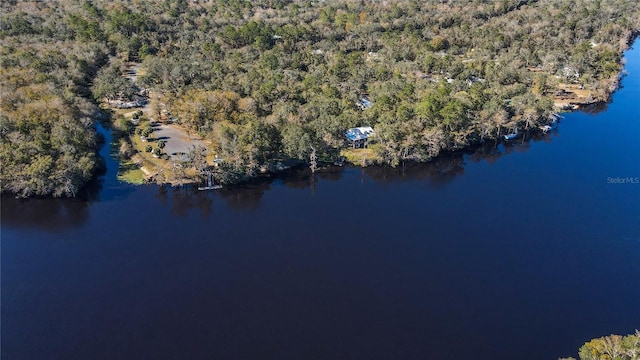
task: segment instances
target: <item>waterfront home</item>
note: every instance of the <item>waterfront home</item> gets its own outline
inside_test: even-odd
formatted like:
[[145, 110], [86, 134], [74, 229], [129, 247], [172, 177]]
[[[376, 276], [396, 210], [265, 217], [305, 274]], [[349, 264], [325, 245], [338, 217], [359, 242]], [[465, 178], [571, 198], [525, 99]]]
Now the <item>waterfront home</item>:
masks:
[[374, 131], [372, 127], [366, 126], [368, 127], [362, 127], [352, 128], [348, 129], [345, 133], [347, 146], [355, 148], [361, 148], [366, 147], [369, 136], [373, 135]]

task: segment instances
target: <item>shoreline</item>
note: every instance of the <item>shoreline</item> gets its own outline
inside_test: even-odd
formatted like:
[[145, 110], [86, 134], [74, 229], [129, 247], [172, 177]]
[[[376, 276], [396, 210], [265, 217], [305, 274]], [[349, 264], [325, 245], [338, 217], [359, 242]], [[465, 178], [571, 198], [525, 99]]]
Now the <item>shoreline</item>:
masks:
[[[578, 111], [588, 111], [589, 108], [606, 106], [611, 100], [614, 93], [620, 89], [621, 80], [625, 75], [623, 55], [619, 64], [623, 68], [616, 75], [614, 79], [604, 80], [612, 85], [604, 91], [606, 95], [606, 100], [575, 96], [570, 101], [562, 102], [556, 101], [553, 96], [547, 96], [554, 101], [555, 112], [547, 119], [540, 122], [541, 126], [556, 124], [556, 119], [561, 116], [560, 114]], [[167, 181], [157, 177], [161, 171], [152, 171], [144, 166], [139, 166], [138, 170], [144, 174], [143, 182], [129, 181], [120, 173], [120, 168], [123, 161], [132, 162], [131, 158], [125, 159], [118, 155], [118, 180], [133, 185], [151, 184], [155, 183], [161, 186], [196, 186], [204, 182], [198, 175]], [[505, 140], [502, 134], [496, 136], [490, 135], [460, 148], [452, 148], [442, 149], [439, 154], [426, 161], [420, 161], [413, 159], [402, 159], [399, 163], [429, 163], [461, 153], [473, 153], [489, 142], [500, 143], [507, 143], [512, 140]], [[250, 183], [264, 177], [276, 176], [290, 169], [302, 169], [310, 165], [303, 163], [299, 163], [282, 169], [278, 169], [280, 163], [284, 161], [290, 161], [294, 159], [275, 159], [269, 161], [259, 172], [250, 176], [224, 185], [239, 185], [245, 183]], [[376, 156], [360, 156], [350, 162], [343, 154], [343, 150], [352, 150], [348, 148], [333, 148], [346, 163], [356, 167], [381, 166], [395, 167], [386, 163]], [[516, 139], [527, 138], [544, 133], [543, 130], [534, 127], [522, 131]], [[622, 55], [631, 48], [640, 34], [639, 30], [628, 35], [626, 48], [622, 50]], [[321, 161], [322, 165], [318, 170], [333, 167], [334, 161]], [[208, 164], [209, 169], [215, 169], [215, 165]], [[133, 67], [139, 66], [139, 64], [132, 64]], [[117, 146], [113, 142], [110, 146]], [[111, 126], [111, 131], [115, 130]], [[367, 154], [372, 153], [368, 150]]]
[[[640, 36], [640, 29], [630, 31], [621, 38], [618, 47], [619, 58], [616, 64], [621, 67], [614, 77], [597, 82], [602, 86], [586, 90], [578, 83], [556, 83], [553, 90], [561, 95], [545, 93], [543, 96], [553, 101], [554, 107], [550, 117], [538, 118], [536, 125], [521, 130], [522, 124], [517, 116], [511, 116], [508, 121], [521, 125], [517, 129], [521, 131], [517, 138], [527, 137], [544, 131], [537, 128], [553, 123], [552, 118], [559, 114], [577, 111], [587, 111], [591, 108], [600, 108], [610, 103], [615, 92], [620, 89], [622, 80], [626, 74], [625, 69], [624, 53], [634, 46]], [[118, 181], [136, 185], [154, 183], [175, 186], [203, 183], [202, 172], [192, 172], [177, 178], [169, 179], [162, 174], [166, 167], [148, 166], [149, 161], [142, 156], [136, 160], [137, 153], [144, 153], [140, 147], [135, 144], [136, 135], [131, 133], [123, 133], [112, 137], [107, 156], [113, 156], [118, 168], [116, 172]], [[510, 140], [504, 140], [502, 132], [508, 128], [500, 124], [497, 134], [493, 132], [482, 136], [475, 134], [466, 139], [467, 143], [459, 147], [448, 144], [440, 149], [436, 155], [430, 158], [401, 157], [393, 164], [377, 156], [367, 156], [357, 157], [349, 163], [357, 167], [372, 165], [395, 167], [399, 163], [429, 163], [449, 155], [462, 152], [472, 152], [488, 142], [503, 143]], [[259, 167], [259, 171], [252, 171], [226, 183], [227, 185], [249, 182], [253, 179], [265, 175], [270, 176], [281, 173], [280, 163], [292, 160], [281, 158], [268, 160]], [[119, 118], [103, 119], [93, 119], [104, 123], [103, 126], [113, 132], [118, 130], [115, 122], [122, 120], [124, 112], [144, 112], [151, 120], [150, 96], [144, 106], [125, 110], [107, 105], [103, 111], [115, 114], [119, 111]], [[118, 149], [121, 139], [126, 139], [134, 153], [128, 156], [123, 156]], [[335, 152], [340, 156], [345, 148], [335, 148], [331, 150], [331, 158], [319, 162], [325, 165], [330, 165], [335, 162]], [[137, 167], [126, 170], [139, 172], [131, 179], [121, 175], [123, 165]], [[132, 82], [136, 81], [140, 63], [128, 63], [134, 68], [133, 77], [129, 73], [125, 74]], [[285, 168], [302, 168], [308, 165], [308, 160], [298, 160], [296, 164]], [[207, 159], [207, 169], [216, 169], [212, 153]], [[100, 165], [94, 169], [93, 178], [99, 178], [103, 172]], [[101, 153], [106, 143], [98, 146], [95, 154]], [[3, 188], [1, 193], [19, 196]], [[99, 159], [99, 163], [106, 163], [105, 159]], [[182, 127], [184, 132], [191, 134], [191, 132]], [[48, 194], [41, 197], [54, 197]], [[104, 157], [98, 154], [98, 158]], [[148, 95], [150, 90], [146, 89]]]

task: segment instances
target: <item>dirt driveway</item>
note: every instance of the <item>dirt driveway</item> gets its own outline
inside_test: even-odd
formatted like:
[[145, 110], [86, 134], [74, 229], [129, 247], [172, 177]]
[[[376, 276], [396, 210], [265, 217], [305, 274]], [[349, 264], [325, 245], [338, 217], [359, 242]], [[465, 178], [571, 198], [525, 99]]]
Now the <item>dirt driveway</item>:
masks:
[[158, 140], [163, 140], [167, 143], [163, 150], [168, 155], [173, 158], [179, 158], [181, 154], [188, 153], [189, 149], [195, 146], [205, 147], [205, 142], [197, 139], [190, 139], [186, 131], [180, 127], [168, 124], [159, 124], [154, 126], [154, 130], [151, 136], [152, 137]]
[[[177, 158], [182, 159], [181, 153], [182, 154], [188, 153], [189, 149], [195, 146], [205, 147], [204, 141], [190, 138], [188, 133], [182, 128], [178, 126], [170, 124], [157, 124], [153, 126], [154, 131], [150, 137], [160, 140], [164, 140], [166, 144], [163, 151], [172, 158]], [[141, 64], [137, 63], [130, 63], [127, 67], [125, 77], [129, 78], [133, 83], [137, 83], [138, 75]], [[152, 118], [149, 100], [144, 107], [140, 108], [149, 118]]]

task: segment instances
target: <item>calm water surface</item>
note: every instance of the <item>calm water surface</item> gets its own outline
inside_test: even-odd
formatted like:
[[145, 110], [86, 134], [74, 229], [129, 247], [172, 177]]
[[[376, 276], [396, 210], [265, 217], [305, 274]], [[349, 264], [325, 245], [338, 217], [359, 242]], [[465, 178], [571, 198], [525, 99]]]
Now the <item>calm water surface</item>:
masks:
[[2, 200], [2, 359], [551, 359], [575, 355], [580, 345], [589, 339], [613, 333], [630, 333], [640, 327], [640, 184], [614, 184], [610, 178], [640, 178], [640, 45], [630, 51], [623, 86], [603, 113], [569, 113], [555, 132], [541, 138], [443, 159], [432, 164], [395, 169], [349, 168], [328, 170], [313, 177], [297, 172], [258, 184], [209, 193], [152, 186], [134, 187], [115, 181], [116, 163], [108, 158], [108, 171], [95, 193], [84, 200]]

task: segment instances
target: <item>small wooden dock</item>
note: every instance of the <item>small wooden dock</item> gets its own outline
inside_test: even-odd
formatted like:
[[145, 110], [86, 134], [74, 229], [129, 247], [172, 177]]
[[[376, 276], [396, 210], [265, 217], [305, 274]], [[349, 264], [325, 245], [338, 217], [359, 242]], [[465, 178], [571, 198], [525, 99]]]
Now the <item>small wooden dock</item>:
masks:
[[198, 190], [202, 191], [211, 190], [215, 190], [222, 189], [222, 185], [216, 185], [214, 184], [212, 176], [211, 171], [207, 171], [207, 186], [203, 187], [198, 187]]

